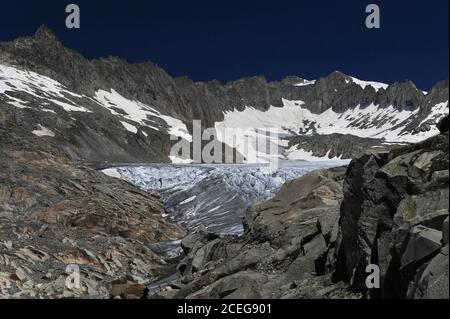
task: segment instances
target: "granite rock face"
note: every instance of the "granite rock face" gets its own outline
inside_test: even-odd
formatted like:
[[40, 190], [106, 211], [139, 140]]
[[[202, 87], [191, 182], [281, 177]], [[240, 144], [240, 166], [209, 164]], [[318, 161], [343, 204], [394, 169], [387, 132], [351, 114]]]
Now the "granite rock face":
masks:
[[[442, 285], [444, 281], [448, 281], [448, 272], [444, 263], [438, 267], [433, 260], [438, 257], [441, 261], [446, 255], [448, 264], [448, 242], [444, 239], [448, 229], [449, 197], [449, 175], [448, 130], [424, 142], [383, 154], [365, 156], [352, 162], [349, 167], [344, 184], [344, 199], [341, 207], [342, 251], [340, 257], [346, 261], [346, 271], [338, 275], [349, 278], [355, 290], [385, 298], [402, 298], [406, 296], [426, 296], [427, 285]], [[370, 264], [379, 264], [382, 277], [382, 288], [376, 291], [367, 291], [365, 284], [366, 266]], [[448, 283], [447, 290], [440, 289], [442, 298], [448, 298]], [[434, 278], [427, 281], [433, 274]], [[431, 281], [437, 280], [438, 284]]]

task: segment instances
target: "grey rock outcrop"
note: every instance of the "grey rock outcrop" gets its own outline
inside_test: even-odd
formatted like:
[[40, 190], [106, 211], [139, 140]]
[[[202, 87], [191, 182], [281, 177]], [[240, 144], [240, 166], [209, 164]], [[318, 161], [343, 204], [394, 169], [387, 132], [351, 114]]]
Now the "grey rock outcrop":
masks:
[[430, 262], [422, 267], [417, 276], [415, 283], [410, 286], [409, 295], [410, 298], [423, 299], [449, 299], [449, 248], [447, 244], [437, 256], [433, 258]]
[[[346, 261], [346, 271], [339, 274], [350, 279], [353, 289], [370, 294], [374, 297], [393, 298], [403, 298], [407, 296], [420, 296], [412, 291], [408, 292], [408, 287], [419, 277], [422, 282], [429, 274], [420, 275], [419, 268], [430, 266], [436, 270], [437, 264], [430, 265], [430, 261], [443, 250], [445, 229], [445, 221], [448, 217], [449, 202], [448, 147], [448, 131], [421, 143], [379, 155], [371, 154], [355, 160], [350, 164], [344, 184], [344, 199], [341, 207], [342, 249], [340, 257]], [[376, 264], [380, 266], [382, 277], [382, 286], [380, 290], [368, 291], [365, 285], [366, 267], [370, 264]], [[444, 279], [448, 271], [439, 276], [439, 281]], [[441, 297], [448, 298], [448, 289]]]

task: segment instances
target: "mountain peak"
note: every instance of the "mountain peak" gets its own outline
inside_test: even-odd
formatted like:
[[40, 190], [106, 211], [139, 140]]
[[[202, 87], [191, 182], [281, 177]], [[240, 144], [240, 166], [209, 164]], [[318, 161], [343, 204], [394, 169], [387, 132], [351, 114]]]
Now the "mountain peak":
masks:
[[340, 79], [349, 80], [353, 78], [353, 77], [347, 74], [342, 72], [343, 71], [335, 70], [328, 76], [331, 77], [332, 77]]
[[289, 85], [294, 85], [304, 83], [308, 81], [304, 79], [297, 76], [288, 76], [283, 79], [280, 81], [284, 84]]
[[54, 31], [45, 25], [41, 25], [37, 30], [35, 33], [34, 38], [37, 39], [42, 40], [46, 40], [59, 41], [58, 38], [54, 32]]

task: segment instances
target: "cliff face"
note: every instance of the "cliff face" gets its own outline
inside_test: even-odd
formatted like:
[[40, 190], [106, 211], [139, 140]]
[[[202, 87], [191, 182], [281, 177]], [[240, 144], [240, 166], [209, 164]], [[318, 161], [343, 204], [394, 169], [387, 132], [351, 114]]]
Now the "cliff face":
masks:
[[361, 291], [368, 291], [365, 286], [366, 268], [368, 264], [380, 264], [382, 279], [382, 289], [371, 293], [383, 297], [417, 297], [432, 298], [438, 296], [448, 298], [448, 230], [449, 196], [449, 141], [448, 128], [443, 128], [442, 134], [418, 144], [393, 151], [388, 154], [368, 155], [353, 161], [349, 166], [344, 184], [344, 198], [341, 208], [342, 249], [338, 258], [345, 259], [346, 277], [350, 279], [354, 288]]

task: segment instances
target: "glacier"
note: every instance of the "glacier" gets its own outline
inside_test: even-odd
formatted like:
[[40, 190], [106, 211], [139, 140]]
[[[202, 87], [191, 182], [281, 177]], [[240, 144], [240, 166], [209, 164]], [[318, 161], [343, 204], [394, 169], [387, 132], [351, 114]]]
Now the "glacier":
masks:
[[206, 164], [187, 164], [183, 165], [167, 164], [153, 164], [134, 166], [112, 167], [102, 171], [112, 177], [124, 179], [147, 191], [153, 191], [159, 193], [166, 207], [167, 217], [179, 223], [189, 231], [193, 231], [203, 225], [215, 232], [222, 234], [243, 234], [242, 218], [247, 208], [254, 203], [266, 200], [274, 196], [285, 182], [299, 177], [309, 172], [319, 169], [346, 165], [350, 162], [346, 160], [331, 160], [327, 161], [281, 161], [278, 169], [272, 173], [268, 173], [264, 164], [237, 164], [233, 165], [219, 164], [210, 165]]

